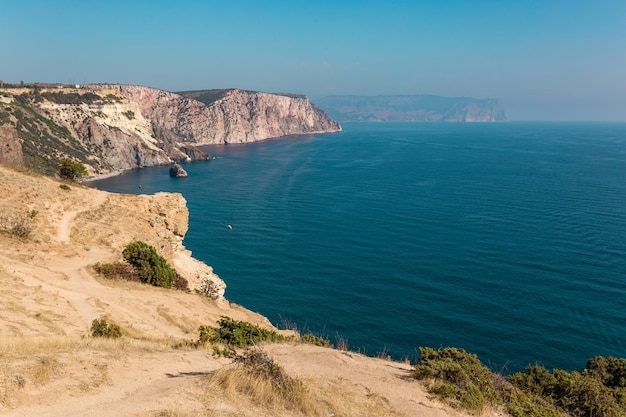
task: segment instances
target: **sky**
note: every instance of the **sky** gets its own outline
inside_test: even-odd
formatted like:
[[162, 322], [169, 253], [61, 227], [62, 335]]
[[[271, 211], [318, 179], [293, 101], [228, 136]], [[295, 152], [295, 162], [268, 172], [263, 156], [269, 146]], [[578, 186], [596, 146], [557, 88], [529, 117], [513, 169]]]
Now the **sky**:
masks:
[[392, 0], [382, 1], [323, 0], [205, 1], [61, 0], [0, 0], [0, 80], [5, 82], [118, 83], [143, 85], [171, 91], [220, 88], [231, 88], [305, 94], [313, 98], [337, 94], [365, 95], [418, 94], [499, 99], [511, 120], [626, 121], [626, 0]]

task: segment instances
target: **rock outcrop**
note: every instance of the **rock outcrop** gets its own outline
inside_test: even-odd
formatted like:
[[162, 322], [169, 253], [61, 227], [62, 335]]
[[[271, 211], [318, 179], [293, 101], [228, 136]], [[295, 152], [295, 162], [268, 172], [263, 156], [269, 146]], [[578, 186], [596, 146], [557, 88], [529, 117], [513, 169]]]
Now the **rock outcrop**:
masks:
[[176, 163], [171, 166], [169, 171], [169, 175], [174, 178], [186, 178], [189, 174], [184, 170], [180, 164]]
[[22, 148], [18, 136], [16, 128], [10, 125], [6, 124], [1, 126], [0, 127], [0, 164], [11, 166], [19, 166], [23, 165], [23, 161]]
[[[341, 131], [340, 126], [303, 96], [271, 94], [238, 90], [217, 90], [219, 94], [208, 91], [177, 94], [147, 87], [109, 84], [105, 85], [89, 85], [78, 88], [55, 87], [11, 88], [0, 89], [0, 101], [5, 105], [0, 114], [0, 126], [9, 126], [0, 129], [0, 137], [4, 158], [30, 167], [47, 174], [54, 173], [57, 159], [69, 157], [85, 164], [91, 174], [104, 174], [120, 170], [194, 160], [208, 160], [211, 156], [197, 147], [201, 145], [253, 142], [282, 136], [323, 133]], [[212, 101], [198, 101], [208, 95], [218, 98]], [[24, 154], [21, 163], [19, 156], [20, 151]], [[16, 132], [19, 146], [12, 132]]]
[[427, 95], [354, 96], [336, 95], [321, 98], [315, 101], [321, 108], [334, 118], [343, 122], [502, 122], [508, 120], [505, 112], [497, 99], [479, 99], [464, 97], [453, 98]]

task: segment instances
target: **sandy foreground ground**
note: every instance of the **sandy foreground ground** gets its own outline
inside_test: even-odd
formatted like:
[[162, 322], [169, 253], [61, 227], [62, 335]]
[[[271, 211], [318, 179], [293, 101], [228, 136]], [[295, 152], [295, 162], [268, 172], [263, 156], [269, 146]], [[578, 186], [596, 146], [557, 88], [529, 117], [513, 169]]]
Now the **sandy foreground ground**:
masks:
[[[22, 239], [0, 232], [0, 416], [300, 416], [305, 412], [280, 405], [262, 404], [244, 392], [229, 390], [212, 382], [216, 371], [233, 368], [231, 359], [213, 356], [211, 349], [186, 347], [184, 342], [197, 339], [197, 329], [200, 324], [214, 325], [220, 317], [226, 316], [271, 328], [267, 319], [242, 307], [223, 301], [217, 302], [197, 294], [156, 288], [126, 281], [107, 281], [93, 273], [93, 264], [121, 260], [121, 249], [133, 239], [142, 239], [163, 250], [166, 258], [170, 249], [179, 243], [156, 223], [164, 214], [150, 209], [151, 204], [163, 204], [156, 197], [115, 195], [73, 184], [65, 189], [56, 181], [0, 167], [0, 216], [5, 220], [36, 211], [31, 220], [32, 231], [29, 238]], [[309, 393], [326, 405], [328, 416], [413, 416], [437, 417], [466, 415], [431, 399], [421, 384], [411, 377], [411, 365], [327, 348], [292, 342], [266, 345], [261, 348], [291, 376], [303, 382]], [[125, 337], [112, 340], [90, 337], [91, 321], [102, 317], [120, 325]], [[177, 221], [186, 222], [184, 214]]]

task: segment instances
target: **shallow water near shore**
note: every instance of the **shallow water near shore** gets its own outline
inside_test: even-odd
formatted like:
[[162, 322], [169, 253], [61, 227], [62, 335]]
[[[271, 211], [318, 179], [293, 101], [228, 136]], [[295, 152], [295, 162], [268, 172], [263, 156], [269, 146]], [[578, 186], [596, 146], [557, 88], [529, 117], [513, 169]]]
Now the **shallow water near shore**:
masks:
[[104, 190], [128, 193], [181, 192], [187, 200], [190, 213], [190, 228], [184, 242], [197, 258], [207, 262], [227, 282], [227, 299], [267, 316], [275, 325], [289, 324], [334, 339], [339, 335], [352, 348], [374, 356], [382, 351], [396, 358], [416, 359], [418, 346], [457, 346], [477, 354], [484, 363], [507, 374], [538, 362], [549, 368], [582, 369], [587, 358], [597, 355], [626, 356], [626, 123], [529, 123], [493, 124], [346, 124], [342, 133], [272, 140], [254, 144], [209, 147], [213, 161], [184, 164], [188, 179], [170, 179], [167, 167], [140, 169], [89, 184]]

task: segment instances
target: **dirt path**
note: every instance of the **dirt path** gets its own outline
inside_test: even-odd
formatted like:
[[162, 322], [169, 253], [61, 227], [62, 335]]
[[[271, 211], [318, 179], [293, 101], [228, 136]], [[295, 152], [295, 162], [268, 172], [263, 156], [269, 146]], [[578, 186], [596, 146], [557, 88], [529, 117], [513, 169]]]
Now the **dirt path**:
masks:
[[105, 203], [107, 199], [107, 195], [104, 193], [97, 193], [95, 198], [89, 206], [83, 207], [79, 210], [64, 213], [62, 218], [57, 227], [57, 233], [56, 240], [61, 243], [70, 243], [71, 227], [72, 223], [76, 216], [80, 213], [92, 209]]
[[30, 393], [29, 398], [15, 398], [22, 404], [14, 410], [2, 409], [2, 415], [8, 417], [82, 417], [135, 416], [150, 413], [156, 415], [167, 410], [175, 410], [189, 412], [202, 410], [202, 390], [199, 383], [204, 376], [222, 366], [229, 361], [212, 358], [206, 351], [122, 355], [115, 358], [111, 355], [98, 352], [84, 351], [77, 354], [59, 356], [59, 364], [62, 374], [44, 388]]

